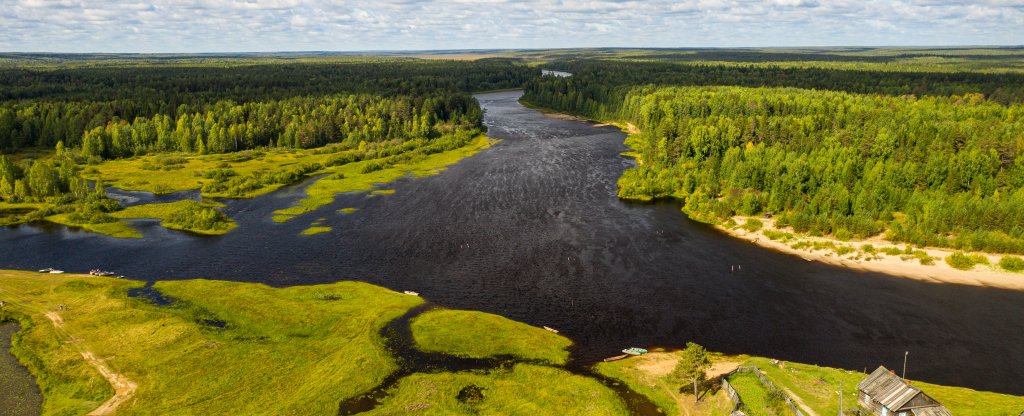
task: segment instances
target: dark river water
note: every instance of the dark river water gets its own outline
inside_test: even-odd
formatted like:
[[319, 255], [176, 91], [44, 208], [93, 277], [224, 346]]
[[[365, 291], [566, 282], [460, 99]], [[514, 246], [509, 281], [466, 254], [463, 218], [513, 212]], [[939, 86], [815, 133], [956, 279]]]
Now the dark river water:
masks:
[[[228, 202], [227, 211], [241, 226], [224, 237], [200, 237], [163, 229], [150, 220], [137, 222], [145, 239], [121, 240], [57, 227], [21, 226], [0, 231], [0, 267], [22, 269], [53, 267], [80, 273], [97, 267], [142, 280], [208, 278], [250, 281], [282, 286], [358, 279], [398, 290], [412, 290], [445, 307], [487, 311], [532, 324], [556, 327], [576, 342], [572, 356], [578, 361], [595, 361], [631, 346], [680, 347], [690, 340], [717, 351], [760, 355], [795, 361], [869, 371], [881, 364], [901, 371], [905, 351], [909, 351], [908, 378], [1024, 395], [1024, 293], [984, 287], [935, 284], [837, 268], [770, 251], [726, 236], [705, 225], [690, 221], [671, 203], [644, 205], [621, 202], [615, 197], [616, 180], [632, 162], [620, 156], [624, 134], [615, 128], [548, 118], [517, 103], [518, 91], [478, 95], [492, 136], [504, 141], [432, 177], [401, 180], [383, 187], [398, 190], [393, 196], [341, 195], [334, 204], [284, 224], [271, 222], [271, 212], [302, 197], [302, 184], [260, 198]], [[319, 218], [334, 231], [314, 236], [299, 236], [300, 231]], [[353, 215], [336, 212], [343, 207], [360, 208]], [[743, 272], [729, 271], [738, 263]]]

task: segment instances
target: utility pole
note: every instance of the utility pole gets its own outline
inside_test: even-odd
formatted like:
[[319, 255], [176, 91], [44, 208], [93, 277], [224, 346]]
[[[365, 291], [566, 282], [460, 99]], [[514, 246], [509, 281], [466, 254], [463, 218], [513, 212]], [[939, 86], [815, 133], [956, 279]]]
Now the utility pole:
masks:
[[840, 397], [839, 404], [838, 412], [838, 416], [842, 416], [844, 415], [843, 408], [843, 391], [841, 383], [840, 385], [840, 390], [836, 392]]
[[905, 356], [903, 368], [903, 377], [902, 377], [905, 381], [907, 362], [907, 358], [909, 354], [909, 351], [905, 351]]

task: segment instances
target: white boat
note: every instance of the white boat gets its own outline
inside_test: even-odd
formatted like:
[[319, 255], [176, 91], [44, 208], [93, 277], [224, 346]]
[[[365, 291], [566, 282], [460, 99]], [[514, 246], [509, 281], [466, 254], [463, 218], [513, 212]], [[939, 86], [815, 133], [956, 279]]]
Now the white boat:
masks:
[[559, 331], [553, 328], [547, 326], [543, 326], [544, 329], [553, 333], [559, 333]]
[[46, 268], [38, 270], [39, 273], [49, 273], [55, 269], [49, 268]]
[[403, 293], [408, 295], [415, 296], [419, 296], [419, 294], [418, 292], [410, 291], [403, 291]]
[[48, 271], [51, 274], [61, 274], [65, 272], [61, 270], [54, 270], [56, 269]]

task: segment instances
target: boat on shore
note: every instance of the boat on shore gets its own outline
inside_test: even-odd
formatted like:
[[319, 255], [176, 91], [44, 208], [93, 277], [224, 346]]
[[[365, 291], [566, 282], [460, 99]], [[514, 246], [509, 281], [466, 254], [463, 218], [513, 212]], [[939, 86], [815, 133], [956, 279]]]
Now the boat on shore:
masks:
[[103, 271], [99, 269], [93, 269], [89, 271], [89, 274], [94, 276], [107, 277], [114, 276], [116, 275], [112, 272], [107, 271]]
[[48, 272], [51, 274], [63, 274], [64, 272], [63, 270], [59, 270], [53, 269]]
[[410, 291], [403, 291], [404, 294], [414, 296], [419, 296], [419, 294], [418, 292]]
[[636, 347], [632, 347], [623, 350], [621, 351], [625, 354], [638, 356], [641, 355], [648, 353], [648, 350], [641, 348]]
[[39, 273], [49, 273], [55, 269], [52, 268], [46, 268], [38, 270]]
[[559, 333], [559, 331], [553, 328], [547, 326], [543, 326], [543, 330], [544, 329], [550, 332], [555, 333]]
[[622, 354], [603, 359], [603, 362], [609, 362], [621, 360], [627, 358], [631, 356], [630, 354]]

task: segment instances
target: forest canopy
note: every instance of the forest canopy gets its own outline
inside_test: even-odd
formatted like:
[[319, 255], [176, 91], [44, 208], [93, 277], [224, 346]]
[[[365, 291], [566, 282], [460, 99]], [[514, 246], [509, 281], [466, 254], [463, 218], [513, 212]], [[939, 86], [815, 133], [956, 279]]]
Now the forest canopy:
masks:
[[890, 74], [877, 79], [833, 73], [819, 77], [753, 76], [745, 69], [699, 72], [697, 83], [794, 85], [802, 88], [779, 88], [728, 86], [636, 86], [641, 83], [666, 84], [685, 78], [687, 73], [644, 72], [669, 64], [575, 63], [561, 68], [580, 71], [567, 78], [545, 77], [528, 82], [524, 99], [532, 104], [591, 117], [615, 119], [635, 124], [641, 132], [629, 140], [637, 151], [639, 166], [626, 171], [619, 183], [620, 197], [646, 200], [663, 197], [679, 197], [690, 215], [711, 221], [722, 221], [732, 216], [774, 214], [778, 225], [794, 227], [795, 231], [867, 237], [883, 233], [893, 241], [999, 252], [1024, 252], [1024, 104], [1004, 104], [987, 96], [997, 91], [1019, 91], [1020, 81], [963, 74], [962, 83], [943, 78], [922, 78], [920, 95], [909, 84], [902, 90], [897, 81], [915, 74]]

